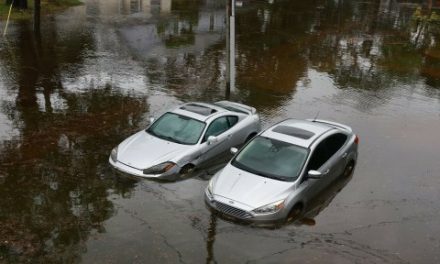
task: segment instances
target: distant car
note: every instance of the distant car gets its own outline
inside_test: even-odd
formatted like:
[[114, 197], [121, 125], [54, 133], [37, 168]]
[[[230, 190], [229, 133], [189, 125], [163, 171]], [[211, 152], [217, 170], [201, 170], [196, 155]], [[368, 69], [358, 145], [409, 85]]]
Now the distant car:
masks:
[[[301, 120], [289, 119], [273, 126], [263, 131], [244, 146], [226, 166], [211, 179], [205, 191], [205, 200], [211, 208], [233, 218], [255, 222], [278, 222], [298, 217], [306, 207], [309, 201], [326, 188], [329, 184], [340, 176], [351, 176], [357, 160], [359, 139], [348, 126], [324, 120]], [[234, 154], [238, 149], [230, 149]]]
[[147, 128], [129, 137], [112, 150], [109, 159], [110, 164], [119, 170], [137, 176], [151, 178], [165, 178], [179, 174], [184, 174], [201, 164], [215, 158], [222, 153], [227, 153], [231, 147], [241, 145], [254, 136], [261, 130], [259, 117], [254, 107], [228, 101], [220, 101], [213, 104], [194, 102], [184, 104], [162, 115]]

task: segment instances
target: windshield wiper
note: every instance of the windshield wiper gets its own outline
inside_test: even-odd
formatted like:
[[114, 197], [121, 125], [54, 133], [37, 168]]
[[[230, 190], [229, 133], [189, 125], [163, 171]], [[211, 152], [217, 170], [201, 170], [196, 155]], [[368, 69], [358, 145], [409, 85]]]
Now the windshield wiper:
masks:
[[291, 177], [283, 176], [276, 176], [264, 173], [251, 168], [239, 162], [234, 159], [232, 162], [233, 165], [239, 168], [247, 171], [254, 174], [267, 178], [284, 181], [288, 181], [292, 178]]
[[278, 179], [272, 176], [268, 175], [267, 175], [261, 172], [251, 168], [239, 162], [234, 159], [232, 163], [234, 165], [239, 168], [247, 171], [254, 174], [264, 177], [274, 179]]

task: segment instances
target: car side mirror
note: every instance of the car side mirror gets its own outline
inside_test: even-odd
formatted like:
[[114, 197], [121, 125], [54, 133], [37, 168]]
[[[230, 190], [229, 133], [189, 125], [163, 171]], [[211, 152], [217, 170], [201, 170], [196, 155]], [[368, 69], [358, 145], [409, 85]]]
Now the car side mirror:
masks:
[[208, 145], [210, 145], [217, 142], [218, 140], [216, 136], [209, 136], [207, 140]]
[[149, 120], [151, 125], [155, 120], [155, 118], [154, 117], [150, 117]]
[[316, 170], [309, 170], [308, 173], [308, 177], [312, 179], [320, 179], [322, 177], [322, 173]]
[[238, 151], [238, 149], [234, 147], [231, 147], [230, 149], [230, 153], [233, 155], [235, 155]]

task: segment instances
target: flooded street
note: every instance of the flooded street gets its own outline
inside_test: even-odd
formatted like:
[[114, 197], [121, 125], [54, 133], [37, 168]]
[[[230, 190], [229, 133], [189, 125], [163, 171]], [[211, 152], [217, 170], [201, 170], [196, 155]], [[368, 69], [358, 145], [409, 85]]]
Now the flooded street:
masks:
[[[71, 8], [57, 15], [42, 17], [40, 35], [34, 33], [31, 21], [12, 21], [7, 36], [0, 41], [0, 262], [173, 263], [440, 263], [440, 24], [413, 20], [416, 5], [393, 0], [361, 1], [246, 0], [236, 11], [236, 87], [228, 92], [226, 88], [226, 49], [225, 2], [215, 0], [86, 0], [84, 5]], [[203, 194], [209, 179], [219, 166], [196, 172], [194, 176], [177, 182], [160, 182], [132, 178], [113, 170], [108, 162], [110, 151], [125, 138], [147, 126], [151, 116], [157, 116], [179, 103], [191, 101], [217, 101], [226, 99], [254, 106], [259, 111], [264, 127], [289, 117], [327, 119], [350, 125], [360, 137], [358, 164], [351, 179], [337, 183], [319, 197], [313, 207], [307, 209], [306, 219], [276, 228], [265, 228], [233, 223], [212, 214], [204, 204]]]

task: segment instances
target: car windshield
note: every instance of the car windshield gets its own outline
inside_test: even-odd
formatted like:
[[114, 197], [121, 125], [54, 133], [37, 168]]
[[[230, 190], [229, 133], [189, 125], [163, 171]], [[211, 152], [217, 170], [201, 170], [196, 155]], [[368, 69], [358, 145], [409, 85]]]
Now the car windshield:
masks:
[[188, 117], [172, 113], [165, 113], [155, 122], [145, 131], [150, 134], [159, 138], [181, 144], [192, 145], [197, 143], [200, 137], [205, 126], [205, 123]]
[[232, 165], [236, 167], [261, 176], [284, 181], [293, 181], [298, 178], [299, 175], [307, 157], [308, 151], [307, 149], [291, 144], [273, 139], [262, 137], [257, 137], [248, 144], [236, 157], [232, 162]]

